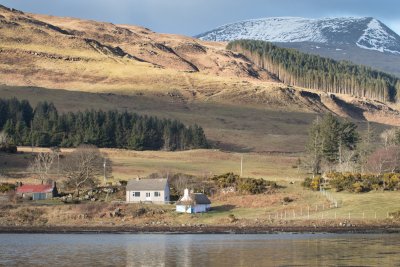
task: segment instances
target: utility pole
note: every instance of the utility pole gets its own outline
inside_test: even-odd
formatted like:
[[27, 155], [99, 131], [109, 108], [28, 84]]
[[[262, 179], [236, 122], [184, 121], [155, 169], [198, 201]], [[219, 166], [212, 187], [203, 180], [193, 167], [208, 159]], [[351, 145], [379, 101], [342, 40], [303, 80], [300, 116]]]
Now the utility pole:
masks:
[[33, 152], [33, 120], [31, 120], [31, 127], [30, 131], [31, 139], [31, 144], [32, 154]]
[[106, 184], [106, 158], [104, 158], [103, 169], [104, 167], [104, 184]]
[[243, 177], [243, 155], [241, 155], [241, 172], [240, 176]]

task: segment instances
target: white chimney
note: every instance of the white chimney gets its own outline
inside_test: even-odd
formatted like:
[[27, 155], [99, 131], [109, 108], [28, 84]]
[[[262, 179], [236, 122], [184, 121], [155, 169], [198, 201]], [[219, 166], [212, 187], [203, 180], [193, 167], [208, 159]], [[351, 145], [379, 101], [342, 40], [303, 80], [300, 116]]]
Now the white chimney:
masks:
[[181, 200], [182, 201], [188, 201], [192, 200], [190, 199], [189, 190], [189, 189], [185, 188], [187, 189], [184, 189], [184, 195]]

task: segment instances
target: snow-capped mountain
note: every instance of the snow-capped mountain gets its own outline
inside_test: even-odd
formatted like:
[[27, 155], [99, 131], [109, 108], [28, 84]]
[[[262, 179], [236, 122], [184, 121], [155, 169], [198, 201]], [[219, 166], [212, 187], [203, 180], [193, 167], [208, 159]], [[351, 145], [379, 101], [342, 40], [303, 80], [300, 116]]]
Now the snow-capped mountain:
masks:
[[335, 45], [354, 45], [360, 48], [370, 50], [400, 55], [400, 36], [378, 20], [370, 17], [358, 18], [351, 17], [339, 18], [312, 19], [292, 17], [275, 17], [269, 18], [250, 20], [225, 25], [218, 28], [196, 36], [199, 39], [211, 41], [228, 41], [242, 39], [252, 39], [283, 43], [299, 43], [308, 42]]

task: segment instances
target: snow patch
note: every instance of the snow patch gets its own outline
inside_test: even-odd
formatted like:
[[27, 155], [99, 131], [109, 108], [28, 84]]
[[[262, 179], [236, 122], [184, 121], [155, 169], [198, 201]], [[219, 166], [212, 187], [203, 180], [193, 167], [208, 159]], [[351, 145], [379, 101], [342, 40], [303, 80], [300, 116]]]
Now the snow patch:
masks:
[[395, 36], [390, 35], [382, 26], [382, 25], [377, 19], [372, 19], [368, 24], [366, 29], [365, 29], [363, 34], [356, 43], [358, 47], [365, 49], [378, 51], [381, 52], [387, 52], [391, 53], [400, 54], [400, 51], [392, 50], [385, 47], [388, 43], [390, 43], [396, 40]]

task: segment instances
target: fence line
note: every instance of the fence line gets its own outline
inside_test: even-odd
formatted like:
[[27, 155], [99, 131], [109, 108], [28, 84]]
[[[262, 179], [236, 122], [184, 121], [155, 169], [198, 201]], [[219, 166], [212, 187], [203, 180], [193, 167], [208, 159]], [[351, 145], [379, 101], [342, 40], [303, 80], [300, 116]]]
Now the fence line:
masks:
[[357, 212], [353, 212], [341, 211], [334, 208], [324, 209], [324, 205], [317, 205], [315, 206], [308, 206], [304, 208], [303, 207], [295, 209], [286, 209], [274, 212], [267, 212], [267, 218], [270, 220], [380, 220], [390, 218], [390, 212], [386, 210], [366, 210]]

